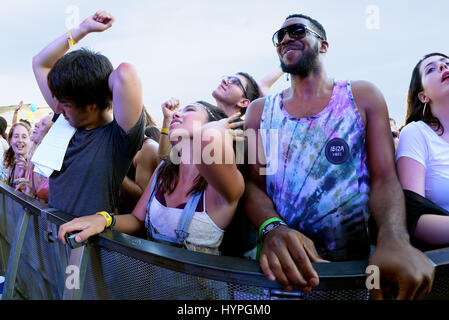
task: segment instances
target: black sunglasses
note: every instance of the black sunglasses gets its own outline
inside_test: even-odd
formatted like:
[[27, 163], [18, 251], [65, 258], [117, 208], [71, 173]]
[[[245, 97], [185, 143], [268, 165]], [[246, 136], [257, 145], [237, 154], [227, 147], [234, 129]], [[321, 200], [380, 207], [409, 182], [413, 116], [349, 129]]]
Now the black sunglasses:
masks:
[[324, 40], [324, 38], [316, 32], [306, 26], [302, 24], [298, 23], [298, 24], [289, 25], [289, 26], [282, 28], [275, 32], [272, 38], [272, 41], [275, 47], [279, 47], [286, 33], [288, 33], [291, 38], [297, 39], [301, 39], [305, 37], [307, 31], [313, 34], [317, 37], [322, 40]]
[[246, 90], [241, 81], [238, 77], [232, 76], [224, 76], [223, 75], [222, 80], [224, 80], [228, 83], [232, 84], [237, 85], [242, 89], [244, 97], [247, 99], [248, 99]]

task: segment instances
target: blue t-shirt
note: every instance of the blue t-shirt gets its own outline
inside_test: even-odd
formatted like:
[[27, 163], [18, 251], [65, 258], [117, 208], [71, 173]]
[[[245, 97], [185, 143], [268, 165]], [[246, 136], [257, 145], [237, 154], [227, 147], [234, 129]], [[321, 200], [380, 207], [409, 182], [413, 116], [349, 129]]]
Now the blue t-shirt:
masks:
[[137, 151], [141, 148], [143, 142], [145, 117], [142, 111], [140, 118], [132, 129], [126, 134], [115, 120], [102, 127], [89, 130], [82, 128], [78, 129], [71, 140], [67, 149], [61, 171], [55, 171], [50, 177], [49, 206], [76, 216], [82, 216], [94, 214], [99, 211], [114, 212], [117, 202], [117, 193]]

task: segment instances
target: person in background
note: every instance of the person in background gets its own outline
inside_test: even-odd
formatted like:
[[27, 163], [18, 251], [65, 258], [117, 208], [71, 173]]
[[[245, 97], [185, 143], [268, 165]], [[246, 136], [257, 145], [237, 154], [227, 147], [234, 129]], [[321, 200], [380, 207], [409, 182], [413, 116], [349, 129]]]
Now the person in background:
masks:
[[394, 143], [395, 150], [396, 150], [398, 145], [400, 132], [397, 127], [396, 122], [393, 118], [390, 117], [390, 126]]
[[402, 128], [396, 155], [398, 175], [406, 196], [407, 204], [407, 220], [410, 235], [417, 244], [432, 247], [447, 246], [449, 242], [449, 199], [447, 192], [449, 185], [449, 56], [441, 53], [432, 53], [427, 55], [417, 63], [413, 71], [408, 94], [405, 127]]
[[33, 154], [42, 141], [44, 137], [48, 132], [53, 124], [52, 119], [54, 113], [50, 113], [37, 122], [30, 137], [31, 145], [29, 150], [27, 163], [24, 178], [16, 179], [19, 183], [16, 187], [16, 189], [30, 196], [46, 202], [48, 200], [49, 188], [49, 179], [35, 172], [34, 171], [34, 165], [31, 161]]
[[10, 146], [8, 150], [4, 154], [3, 166], [8, 172], [7, 184], [15, 188], [21, 183], [20, 179], [25, 177], [29, 149], [31, 145], [30, 137], [31, 127], [26, 123], [20, 121], [12, 125], [8, 135], [8, 142]]
[[155, 126], [147, 126], [145, 129], [145, 136], [154, 140], [155, 142], [159, 143], [160, 137], [161, 134], [159, 129]]
[[0, 151], [0, 157], [1, 161], [0, 168], [0, 180], [1, 182], [6, 183], [8, 178], [8, 171], [4, 169], [3, 165], [4, 153], [9, 149], [9, 145], [7, 141], [7, 136], [6, 132], [7, 126], [8, 126], [7, 121], [4, 117], [0, 116], [0, 140], [1, 144]]
[[[155, 127], [156, 123], [143, 105], [145, 117], [145, 123], [146, 127], [144, 133], [144, 140], [141, 149], [137, 151], [132, 163], [120, 187], [118, 195], [118, 205], [116, 211], [117, 214], [131, 213], [138, 201], [142, 195], [147, 185], [150, 178], [160, 161], [157, 156], [158, 144], [160, 136], [159, 131], [160, 130]], [[154, 134], [152, 136], [148, 136], [146, 132]]]

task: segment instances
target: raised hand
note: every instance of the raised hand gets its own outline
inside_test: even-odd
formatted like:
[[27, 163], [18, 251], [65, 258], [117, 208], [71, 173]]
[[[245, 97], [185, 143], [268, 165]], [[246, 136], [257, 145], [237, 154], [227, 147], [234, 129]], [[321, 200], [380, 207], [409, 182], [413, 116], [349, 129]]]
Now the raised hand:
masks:
[[235, 141], [244, 141], [244, 135], [243, 137], [244, 132], [242, 129], [238, 129], [236, 128], [243, 127], [244, 123], [244, 121], [235, 121], [240, 118], [241, 114], [242, 113], [238, 112], [227, 118], [219, 120], [218, 123], [223, 126], [226, 132], [232, 136], [234, 142]]
[[16, 107], [14, 111], [14, 112], [18, 112], [21, 108], [23, 105], [23, 101], [20, 101], [18, 105]]
[[175, 112], [179, 109], [180, 103], [179, 99], [173, 97], [168, 100], [164, 102], [161, 106], [164, 118], [169, 119], [171, 119], [173, 116], [174, 112]]
[[80, 28], [87, 32], [102, 32], [110, 28], [115, 21], [114, 17], [108, 12], [107, 11], [99, 10], [101, 11], [97, 11], [94, 15], [90, 16], [83, 21], [80, 25]]

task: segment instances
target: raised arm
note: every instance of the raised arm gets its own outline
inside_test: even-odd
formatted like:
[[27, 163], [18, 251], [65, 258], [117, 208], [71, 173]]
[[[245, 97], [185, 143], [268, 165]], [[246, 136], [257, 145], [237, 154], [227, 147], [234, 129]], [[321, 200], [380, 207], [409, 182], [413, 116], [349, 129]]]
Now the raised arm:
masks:
[[21, 108], [23, 105], [23, 101], [20, 101], [16, 108], [15, 109], [13, 115], [12, 121], [12, 125], [13, 125], [18, 122], [18, 113]]
[[285, 73], [279, 68], [275, 70], [266, 75], [261, 79], [258, 82], [260, 96], [263, 97], [268, 95], [270, 89], [273, 85], [273, 84]]
[[229, 203], [236, 203], [240, 198], [244, 191], [244, 180], [242, 175], [238, 169], [237, 170], [235, 155], [233, 148], [233, 141], [234, 129], [238, 128], [241, 124], [232, 121], [239, 119], [240, 113], [236, 113], [230, 117], [217, 121], [210, 122], [201, 127], [201, 161], [196, 166], [200, 173], [213, 188]]
[[161, 106], [162, 111], [163, 115], [163, 120], [161, 133], [159, 141], [158, 154], [159, 159], [162, 160], [170, 154], [171, 147], [170, 142], [168, 136], [168, 127], [172, 121], [174, 112], [179, 109], [180, 103], [179, 99], [175, 98], [171, 98], [164, 102]]
[[136, 124], [142, 112], [143, 105], [142, 88], [140, 80], [135, 69], [131, 64], [125, 63], [121, 63], [111, 74], [109, 77], [109, 87], [113, 96], [113, 106], [114, 118], [122, 129], [127, 133]]
[[[70, 49], [68, 39], [68, 33], [65, 33], [49, 44], [36, 55], [33, 58], [32, 65], [34, 74], [42, 94], [48, 105], [55, 111], [57, 101], [56, 100], [51, 93], [47, 81], [47, 76], [53, 66], [59, 58], [60, 58]], [[110, 28], [114, 22], [114, 18], [107, 11], [99, 11], [87, 18], [77, 27], [71, 30], [71, 34], [72, 38], [76, 43], [80, 41], [87, 35], [92, 32], [101, 32]]]
[[366, 142], [368, 163], [371, 181], [370, 202], [371, 213], [378, 227], [378, 233], [376, 249], [369, 261], [370, 265], [379, 266], [381, 279], [386, 283], [380, 290], [372, 290], [372, 298], [383, 299], [383, 293], [388, 287], [395, 286], [399, 289], [397, 299], [410, 299], [421, 298], [430, 290], [433, 279], [434, 268], [424, 254], [410, 245], [408, 233], [406, 229], [405, 200], [395, 169], [393, 141], [390, 130], [387, 106], [382, 94], [371, 82], [353, 82], [353, 89], [355, 101], [366, 117]]

